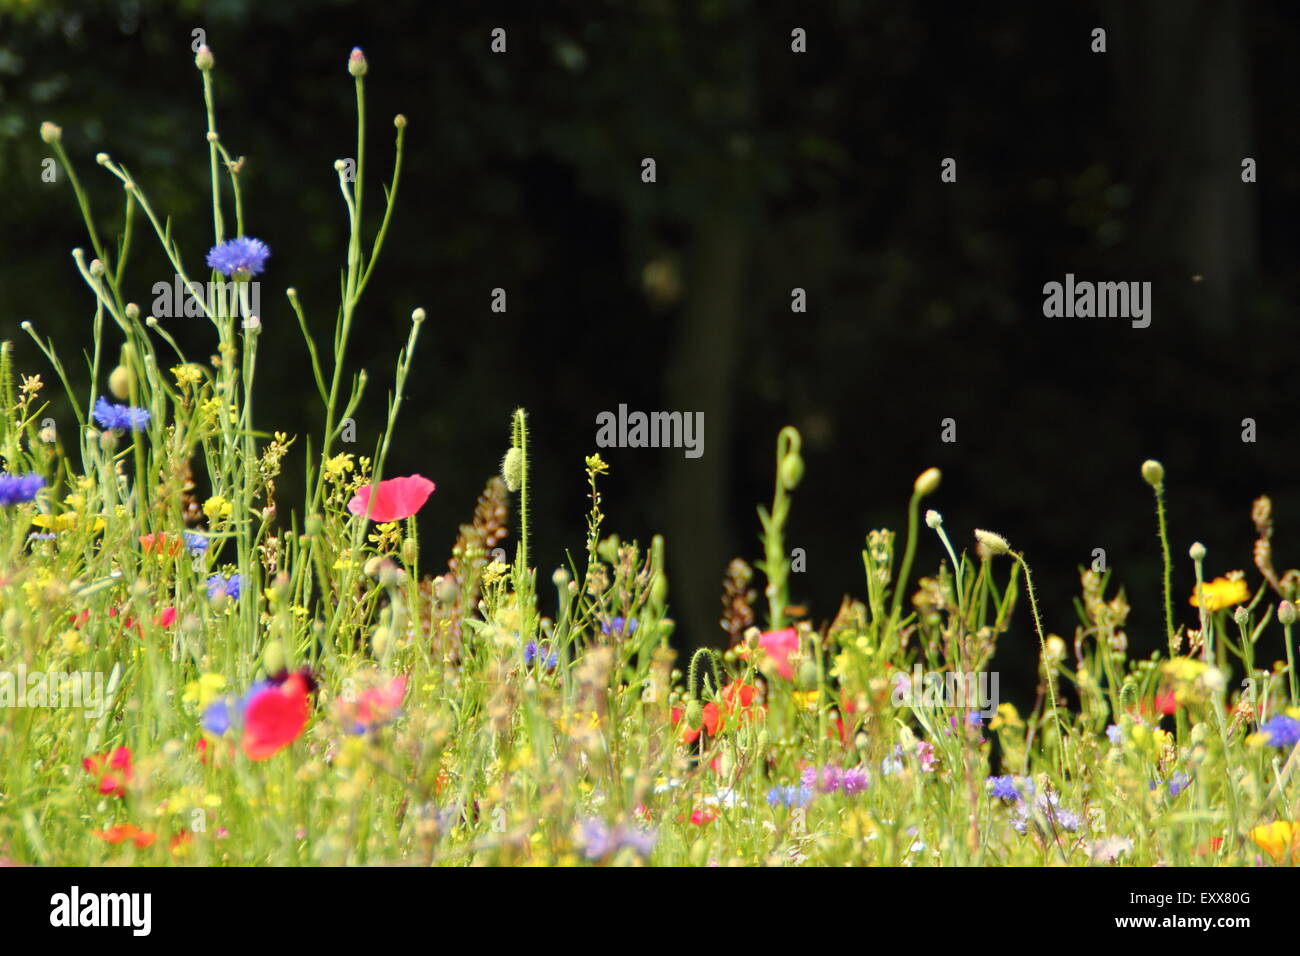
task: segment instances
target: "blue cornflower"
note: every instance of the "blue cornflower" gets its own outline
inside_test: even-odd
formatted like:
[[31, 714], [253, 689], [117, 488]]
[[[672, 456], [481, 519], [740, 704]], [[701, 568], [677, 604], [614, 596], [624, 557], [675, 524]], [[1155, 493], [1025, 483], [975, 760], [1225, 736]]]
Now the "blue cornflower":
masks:
[[226, 578], [218, 574], [214, 574], [208, 580], [206, 584], [209, 601], [221, 596], [228, 596], [232, 601], [239, 599], [241, 588], [241, 581], [239, 573]]
[[1168, 782], [1168, 789], [1171, 797], [1176, 797], [1183, 791], [1189, 787], [1191, 783], [1191, 779], [1186, 773], [1178, 772], [1171, 776]]
[[805, 806], [813, 799], [813, 791], [809, 786], [778, 785], [772, 787], [767, 794], [767, 802], [772, 806], [792, 807], [797, 806]]
[[205, 709], [201, 719], [201, 725], [204, 730], [219, 736], [223, 735], [233, 726], [241, 726], [244, 714], [251, 699], [258, 693], [274, 685], [267, 681], [258, 681], [251, 685], [243, 697], [224, 696], [214, 701]]
[[184, 534], [184, 540], [188, 551], [191, 556], [198, 556], [206, 552], [209, 543], [206, 536], [193, 532], [186, 531]]
[[1018, 803], [1022, 798], [1014, 783], [1014, 778], [1009, 775], [986, 778], [991, 795], [1008, 803]]
[[623, 637], [632, 635], [636, 632], [638, 625], [637, 619], [633, 618], [625, 620], [622, 616], [616, 616], [609, 622], [602, 624], [602, 633], [607, 636]]
[[256, 275], [263, 271], [270, 251], [266, 244], [256, 239], [245, 237], [239, 237], [224, 242], [210, 250], [206, 260], [209, 267], [228, 277], [239, 273], [241, 277]]
[[[542, 654], [536, 641], [529, 641], [524, 649], [524, 660], [526, 665], [530, 666], [537, 660], [542, 659]], [[554, 669], [558, 663], [558, 657], [556, 651], [552, 650], [544, 658], [544, 666], [549, 670]]]
[[104, 397], [100, 395], [93, 409], [93, 417], [101, 428], [138, 431], [146, 428], [151, 418], [149, 410], [143, 408], [111, 403]]
[[1300, 720], [1284, 715], [1278, 714], [1260, 726], [1260, 731], [1267, 735], [1267, 743], [1271, 746], [1286, 749], [1290, 749], [1300, 743]]
[[21, 476], [7, 473], [0, 473], [0, 506], [6, 506], [28, 502], [34, 499], [38, 491], [46, 485], [42, 476], [32, 473]]

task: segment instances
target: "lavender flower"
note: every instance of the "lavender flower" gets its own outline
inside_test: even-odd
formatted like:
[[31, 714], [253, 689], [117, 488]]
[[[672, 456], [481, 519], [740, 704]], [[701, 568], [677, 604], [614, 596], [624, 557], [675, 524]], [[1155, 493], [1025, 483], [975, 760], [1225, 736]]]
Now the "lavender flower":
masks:
[[45, 486], [44, 478], [34, 473], [21, 476], [5, 473], [0, 473], [0, 506], [7, 506], [32, 501], [39, 490]]
[[1124, 736], [1123, 730], [1118, 724], [1110, 724], [1106, 730], [1106, 736], [1112, 744], [1117, 746], [1121, 744]]
[[210, 250], [207, 257], [207, 263], [209, 267], [228, 277], [236, 275], [241, 278], [259, 274], [263, 271], [270, 251], [266, 244], [256, 239], [245, 237], [240, 237], [223, 242]]
[[140, 431], [147, 427], [151, 417], [150, 412], [145, 408], [109, 403], [105, 397], [99, 396], [93, 410], [93, 418], [101, 428]]
[[865, 767], [854, 767], [844, 771], [843, 778], [843, 790], [845, 794], [852, 795], [867, 789], [869, 782], [869, 776]]
[[1268, 745], [1289, 750], [1300, 743], [1300, 721], [1287, 715], [1276, 715], [1260, 726], [1260, 731], [1266, 735]]

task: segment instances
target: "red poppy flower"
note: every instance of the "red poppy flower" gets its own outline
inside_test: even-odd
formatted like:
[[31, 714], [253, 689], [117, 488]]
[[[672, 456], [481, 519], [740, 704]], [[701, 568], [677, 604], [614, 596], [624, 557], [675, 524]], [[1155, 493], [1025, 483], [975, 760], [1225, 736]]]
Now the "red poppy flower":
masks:
[[264, 689], [252, 697], [247, 706], [244, 716], [245, 727], [242, 744], [244, 752], [251, 760], [258, 761], [267, 759], [291, 743], [303, 732], [309, 713], [308, 686], [304, 677], [299, 673], [292, 673], [282, 684]]
[[759, 646], [773, 662], [779, 675], [787, 680], [793, 680], [794, 674], [790, 657], [798, 649], [799, 641], [797, 632], [793, 627], [763, 634], [759, 636]]
[[717, 810], [707, 807], [705, 808], [698, 808], [693, 811], [690, 818], [690, 822], [694, 825], [699, 826], [709, 823], [718, 818], [719, 814]]
[[372, 489], [370, 485], [362, 486], [348, 504], [348, 511], [355, 515], [366, 515], [368, 507], [370, 520], [381, 523], [399, 520], [413, 516], [422, 508], [430, 494], [435, 490], [435, 483], [418, 474], [381, 481], [374, 490], [372, 504]]
[[125, 795], [125, 787], [131, 778], [131, 751], [126, 747], [118, 747], [109, 754], [93, 756], [83, 759], [83, 768], [96, 778], [98, 793], [120, 797]]
[[156, 840], [156, 834], [140, 830], [135, 824], [114, 824], [105, 831], [99, 830], [92, 831], [93, 835], [112, 844], [119, 844], [130, 840], [139, 848], [145, 848], [153, 844]]
[[185, 541], [182, 536], [174, 534], [170, 535], [165, 532], [145, 534], [139, 538], [144, 554], [156, 553], [161, 557], [170, 557], [179, 554], [185, 547]]
[[[753, 717], [753, 706], [758, 690], [753, 686], [737, 681], [732, 681], [721, 690], [722, 707], [711, 701], [702, 707], [702, 720], [699, 727], [684, 727], [682, 733], [683, 741], [688, 744], [693, 743], [703, 730], [713, 737], [725, 729], [728, 718], [737, 717], [741, 720]], [[684, 708], [674, 708], [671, 713], [671, 720], [674, 725], [681, 723], [685, 715]]]

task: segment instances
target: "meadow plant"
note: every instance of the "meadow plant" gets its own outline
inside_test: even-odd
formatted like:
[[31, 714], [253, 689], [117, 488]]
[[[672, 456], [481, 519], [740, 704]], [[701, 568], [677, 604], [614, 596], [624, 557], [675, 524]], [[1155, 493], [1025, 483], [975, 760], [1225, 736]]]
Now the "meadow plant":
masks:
[[[924, 514], [948, 557], [931, 575], [912, 580], [923, 501], [940, 493], [940, 471], [925, 469], [912, 488], [900, 561], [893, 532], [873, 529], [863, 543], [864, 588], [821, 627], [790, 601], [790, 563], [784, 533], [805, 468], [797, 429], [778, 434], [772, 505], [759, 509], [766, 611], [759, 626], [750, 565], [738, 558], [727, 567], [720, 624], [730, 646], [699, 651], [677, 668], [663, 538], [644, 546], [608, 532], [599, 486], [610, 467], [597, 453], [587, 458], [586, 554], [539, 578], [529, 537], [530, 428], [523, 409], [513, 415], [499, 475], [492, 475], [443, 566], [418, 538], [416, 513], [444, 502], [428, 477], [384, 473], [426, 313], [417, 307], [392, 375], [383, 430], [365, 455], [337, 449], [371, 381], [348, 365], [348, 347], [396, 205], [406, 120], [396, 116], [394, 162], [377, 228], [367, 231], [366, 57], [357, 49], [346, 60], [356, 96], [355, 162], [335, 165], [349, 231], [330, 348], [320, 349], [297, 291], [285, 293], [300, 330], [324, 429], [316, 441], [266, 429], [254, 415], [260, 329], [252, 283], [273, 281], [276, 260], [241, 192], [240, 167], [217, 128], [216, 58], [203, 46], [196, 56], [206, 113], [213, 228], [206, 286], [192, 281], [187, 250], [127, 167], [101, 152], [96, 163], [122, 185], [125, 209], [118, 234], [103, 236], [57, 125], [41, 127], [85, 220], [90, 248], [71, 255], [92, 302], [85, 392], [77, 390], [53, 343], [24, 323], [64, 390], [76, 430], [54, 429], [38, 373], [15, 380], [10, 342], [0, 356], [0, 860], [49, 864], [881, 864], [890, 865], [1294, 863], [1300, 831], [1299, 722], [1293, 629], [1298, 572], [1273, 570], [1271, 501], [1255, 502], [1257, 589], [1238, 571], [1205, 580], [1206, 548], [1193, 545], [1195, 628], [1175, 620], [1163, 467], [1148, 461], [1140, 471], [1156, 492], [1167, 650], [1138, 660], [1129, 653], [1127, 597], [1106, 572], [1082, 570], [1072, 642], [1046, 630], [1026, 558], [995, 532], [975, 530], [973, 548], [957, 550], [937, 509]], [[190, 359], [158, 316], [145, 316], [126, 266], [139, 233], [151, 231], [211, 326], [212, 359]], [[995, 659], [1034, 661], [1039, 679], [1032, 708], [971, 695]], [[285, 505], [278, 480], [285, 457], [302, 451], [307, 467], [300, 508]], [[956, 675], [956, 693], [927, 694], [911, 674]], [[1281, 637], [1286, 661], [1259, 662]], [[1015, 616], [1023, 582], [1031, 614]], [[514, 559], [497, 547], [514, 533]]]

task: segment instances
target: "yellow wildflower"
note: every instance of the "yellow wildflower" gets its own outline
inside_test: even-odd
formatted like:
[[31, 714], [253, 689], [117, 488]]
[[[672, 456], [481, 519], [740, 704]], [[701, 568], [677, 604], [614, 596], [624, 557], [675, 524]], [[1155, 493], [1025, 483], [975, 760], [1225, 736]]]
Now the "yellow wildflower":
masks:
[[341, 453], [327, 460], [324, 467], [327, 480], [338, 481], [344, 478], [345, 474], [354, 470], [353, 455], [349, 453]]
[[1272, 823], [1256, 827], [1249, 831], [1249, 836], [1258, 846], [1267, 852], [1274, 861], [1281, 862], [1286, 857], [1294, 853], [1298, 837], [1300, 837], [1300, 825], [1287, 821], [1276, 821]]
[[203, 505], [203, 511], [210, 521], [216, 521], [230, 517], [232, 512], [231, 503], [223, 496], [217, 495], [209, 498]]
[[[1250, 597], [1250, 592], [1244, 580], [1243, 572], [1235, 571], [1199, 586], [1204, 593], [1206, 610], [1213, 611], [1245, 603]], [[1191, 607], [1201, 607], [1197, 592], [1194, 590], [1190, 598]]]

